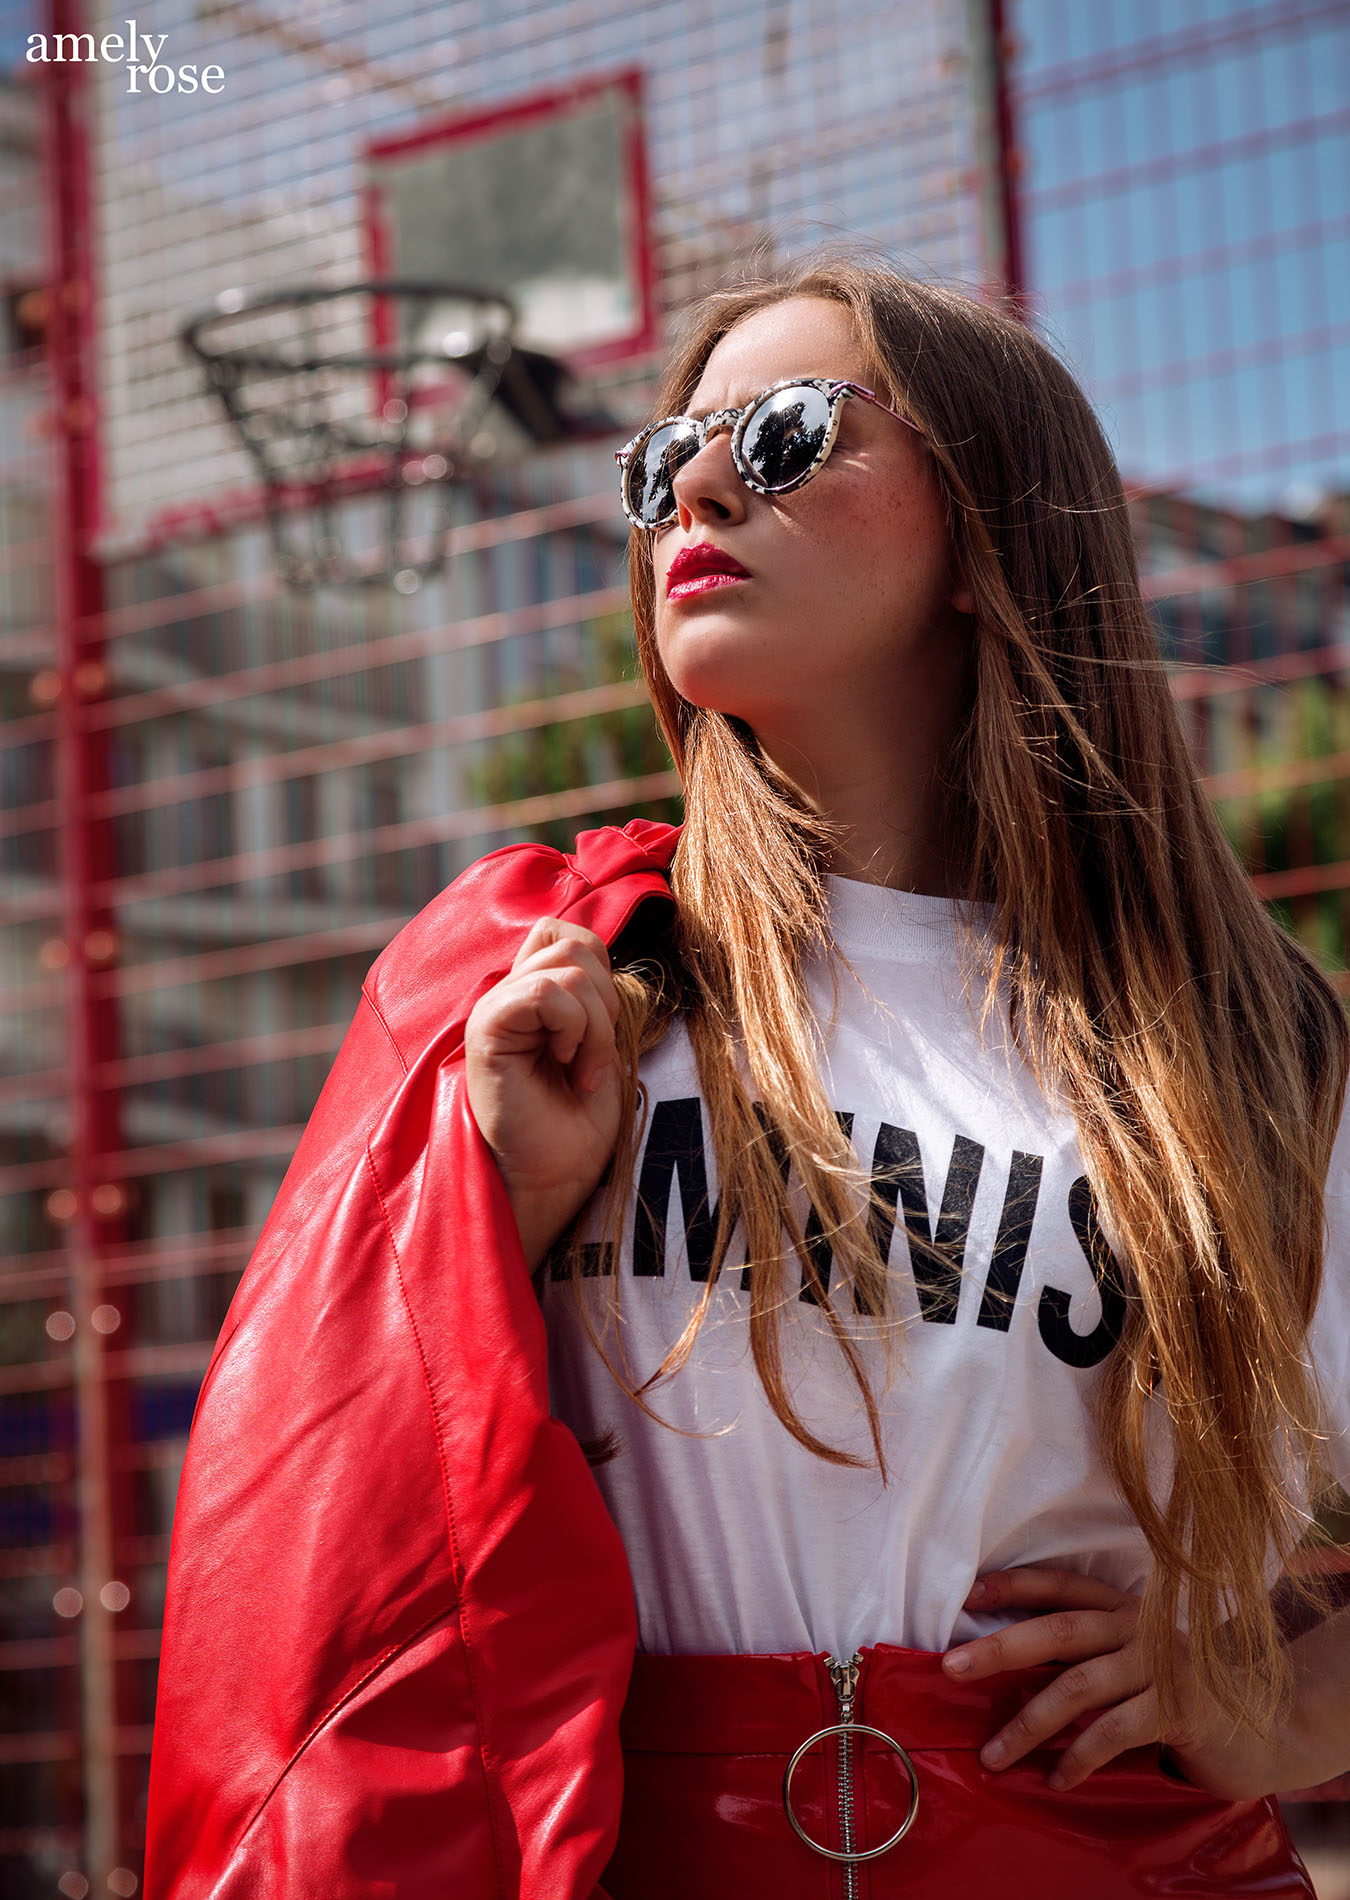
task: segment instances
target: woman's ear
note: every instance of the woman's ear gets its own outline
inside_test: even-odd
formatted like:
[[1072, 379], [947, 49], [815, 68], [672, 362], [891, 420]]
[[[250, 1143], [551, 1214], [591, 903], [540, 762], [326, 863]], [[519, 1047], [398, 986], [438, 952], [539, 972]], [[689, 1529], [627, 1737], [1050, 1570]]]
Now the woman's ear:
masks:
[[975, 597], [972, 589], [967, 586], [960, 586], [953, 593], [951, 597], [951, 604], [956, 611], [963, 614], [972, 615], [975, 610]]

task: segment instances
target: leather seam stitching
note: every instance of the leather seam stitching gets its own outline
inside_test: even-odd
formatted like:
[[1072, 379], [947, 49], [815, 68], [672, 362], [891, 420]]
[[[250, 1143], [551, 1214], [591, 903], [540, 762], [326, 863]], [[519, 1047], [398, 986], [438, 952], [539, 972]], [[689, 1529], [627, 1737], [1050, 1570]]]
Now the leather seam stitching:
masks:
[[405, 1076], [409, 1073], [408, 1065], [388, 1024], [375, 998], [363, 983], [361, 992], [384, 1031], [394, 1053]]
[[458, 1605], [457, 1599], [449, 1607], [436, 1611], [404, 1639], [392, 1645], [370, 1665], [364, 1674], [325, 1711], [298, 1745], [279, 1772], [250, 1817], [239, 1838], [235, 1852], [242, 1846], [284, 1780], [311, 1745], [341, 1710], [399, 1655], [416, 1643], [428, 1630], [454, 1612]]
[[441, 1471], [444, 1502], [456, 1588], [455, 1614], [458, 1622], [479, 1745], [479, 1758], [485, 1785], [487, 1813], [499, 1893], [505, 1894], [500, 1837], [489, 1768], [484, 1711], [475, 1672], [472, 1651], [463, 1616], [464, 1584], [455, 1511], [443, 1443], [443, 1424], [434, 1395], [426, 1354], [407, 1291], [402, 1264], [373, 1154], [367, 1141], [366, 1159], [394, 1258], [400, 1291], [418, 1356], [435, 1435], [438, 1463]]

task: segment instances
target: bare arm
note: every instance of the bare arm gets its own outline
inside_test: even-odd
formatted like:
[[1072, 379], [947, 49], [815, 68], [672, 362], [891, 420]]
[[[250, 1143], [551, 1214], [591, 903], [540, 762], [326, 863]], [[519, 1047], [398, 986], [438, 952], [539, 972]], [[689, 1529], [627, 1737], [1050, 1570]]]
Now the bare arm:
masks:
[[1272, 1794], [1316, 1786], [1350, 1770], [1350, 1609], [1344, 1609], [1294, 1640], [1288, 1647], [1296, 1678], [1296, 1700], [1288, 1731], [1279, 1784], [1263, 1790]]

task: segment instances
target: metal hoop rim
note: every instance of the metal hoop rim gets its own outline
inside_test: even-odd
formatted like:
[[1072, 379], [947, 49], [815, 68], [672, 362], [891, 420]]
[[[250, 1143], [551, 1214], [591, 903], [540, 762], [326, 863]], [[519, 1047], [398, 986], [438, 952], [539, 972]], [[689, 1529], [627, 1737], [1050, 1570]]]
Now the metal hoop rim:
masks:
[[[883, 1855], [900, 1842], [909, 1830], [916, 1816], [919, 1800], [918, 1778], [912, 1759], [904, 1747], [890, 1735], [874, 1727], [859, 1723], [845, 1723], [824, 1728], [809, 1736], [795, 1751], [784, 1773], [783, 1786], [783, 1805], [790, 1824], [806, 1845], [821, 1856], [836, 1862], [870, 1861]], [[911, 1793], [908, 1811], [898, 1830], [886, 1841], [876, 1847], [851, 1853], [830, 1849], [809, 1836], [796, 1816], [791, 1801], [791, 1781], [806, 1751], [819, 1742], [839, 1734], [872, 1736], [884, 1742], [900, 1756], [909, 1778]]]
[[510, 342], [521, 318], [518, 304], [508, 294], [462, 283], [416, 280], [355, 280], [338, 285], [304, 284], [252, 294], [230, 289], [219, 293], [210, 307], [189, 318], [179, 331], [183, 345], [207, 365], [280, 374], [305, 374], [326, 366], [347, 370], [408, 368], [424, 362], [454, 362], [455, 358], [441, 351], [387, 349], [340, 352], [297, 359], [278, 355], [265, 346], [231, 346], [212, 342], [205, 334], [214, 324], [275, 310], [302, 309], [356, 295], [466, 302], [501, 313], [505, 325], [495, 333]]

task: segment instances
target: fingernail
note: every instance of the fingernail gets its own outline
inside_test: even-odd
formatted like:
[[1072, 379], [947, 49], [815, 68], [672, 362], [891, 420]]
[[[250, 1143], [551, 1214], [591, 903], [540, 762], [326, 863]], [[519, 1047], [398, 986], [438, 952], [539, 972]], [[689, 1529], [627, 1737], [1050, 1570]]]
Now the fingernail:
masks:
[[959, 1649], [949, 1652], [944, 1658], [944, 1666], [951, 1675], [962, 1675], [970, 1670], [972, 1658], [968, 1651]]
[[1061, 1773], [1059, 1769], [1055, 1769], [1047, 1776], [1048, 1784], [1051, 1788], [1062, 1791], [1068, 1787], [1067, 1778]]
[[982, 1582], [975, 1582], [967, 1593], [966, 1604], [981, 1602], [988, 1596], [988, 1586]]
[[1005, 1744], [999, 1740], [993, 1740], [981, 1751], [981, 1760], [987, 1768], [998, 1768], [1006, 1758], [1007, 1752]]

